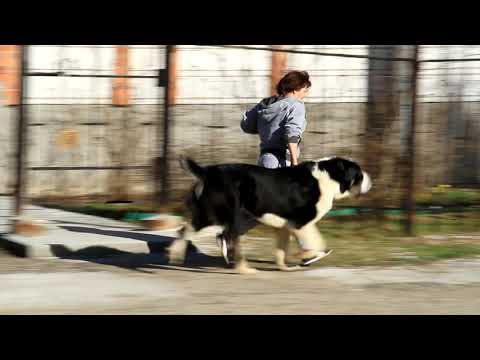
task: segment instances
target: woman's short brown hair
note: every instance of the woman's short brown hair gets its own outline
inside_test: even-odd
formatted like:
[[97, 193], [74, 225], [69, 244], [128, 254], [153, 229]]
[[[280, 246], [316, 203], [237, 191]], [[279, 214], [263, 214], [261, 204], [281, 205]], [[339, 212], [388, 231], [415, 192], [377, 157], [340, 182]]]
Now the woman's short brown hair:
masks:
[[284, 95], [293, 91], [297, 91], [305, 87], [309, 88], [311, 85], [308, 72], [304, 71], [291, 71], [284, 75], [283, 78], [278, 83], [276, 88], [278, 95]]

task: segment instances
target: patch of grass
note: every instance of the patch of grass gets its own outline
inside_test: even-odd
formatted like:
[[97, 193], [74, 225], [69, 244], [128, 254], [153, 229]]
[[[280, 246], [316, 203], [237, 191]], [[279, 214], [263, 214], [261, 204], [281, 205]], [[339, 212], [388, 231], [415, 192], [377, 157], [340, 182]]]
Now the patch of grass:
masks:
[[[403, 218], [399, 216], [386, 217], [385, 221], [381, 223], [371, 220], [353, 221], [337, 220], [333, 219], [321, 221], [318, 226], [329, 247], [334, 249], [334, 253], [314, 266], [356, 266], [379, 265], [383, 266], [409, 264], [416, 264], [451, 258], [468, 257], [480, 255], [480, 210], [461, 214], [453, 213], [417, 216], [415, 230], [418, 236], [414, 238], [406, 238], [404, 232]], [[257, 237], [269, 237], [274, 238], [274, 231], [270, 228], [261, 225], [249, 232], [245, 245], [255, 249], [255, 254], [251, 253], [251, 257], [272, 259], [272, 242], [254, 239]], [[428, 235], [467, 234], [478, 233], [476, 240], [460, 240], [453, 238], [446, 240], [433, 241], [422, 237]], [[291, 242], [289, 254], [294, 254], [299, 250], [295, 242]], [[290, 262], [298, 262], [293, 257], [289, 256]]]
[[416, 196], [417, 205], [424, 206], [465, 206], [480, 205], [480, 189], [466, 189], [446, 187], [441, 185], [427, 190], [425, 190]]
[[[157, 213], [159, 210], [155, 209], [151, 204], [145, 203], [121, 204], [95, 203], [91, 203], [83, 204], [79, 203], [75, 204], [72, 203], [68, 204], [42, 203], [38, 205], [67, 211], [80, 213], [102, 217], [118, 220], [124, 220], [128, 213]], [[173, 215], [183, 216], [183, 212], [181, 206], [178, 204], [171, 204], [170, 206], [160, 209], [160, 212], [167, 212]]]
[[467, 257], [480, 255], [480, 244], [448, 244], [442, 245], [440, 244], [436, 245], [418, 244], [411, 247], [418, 257], [420, 261], [430, 261], [434, 260], [456, 258], [463, 257]]
[[331, 238], [331, 247], [339, 246], [339, 258], [325, 259], [338, 266], [349, 265], [374, 265], [407, 264], [419, 263], [451, 258], [476, 256], [480, 254], [480, 237], [467, 243], [454, 239], [442, 240], [438, 243], [427, 240], [422, 236], [433, 235], [480, 233], [480, 212], [473, 212], [464, 214], [448, 214], [421, 216], [417, 216], [415, 228], [417, 238], [404, 238], [402, 219], [387, 219], [385, 223], [376, 226], [367, 222], [364, 227], [359, 227], [349, 234], [341, 230]]

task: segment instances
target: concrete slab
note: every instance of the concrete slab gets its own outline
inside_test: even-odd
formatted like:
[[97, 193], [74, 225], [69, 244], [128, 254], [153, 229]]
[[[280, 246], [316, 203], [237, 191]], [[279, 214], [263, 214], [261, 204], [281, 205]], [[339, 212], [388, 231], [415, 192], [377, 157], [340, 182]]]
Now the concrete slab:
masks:
[[[0, 195], [0, 245], [18, 256], [35, 258], [56, 257], [64, 258], [97, 257], [115, 255], [123, 255], [127, 253], [144, 254], [164, 254], [167, 246], [176, 238], [179, 227], [166, 230], [148, 231], [134, 224], [95, 216], [30, 205], [26, 205], [22, 213], [22, 218], [41, 222], [48, 230], [45, 234], [37, 236], [23, 236], [11, 233], [12, 229], [11, 225], [14, 212], [14, 198]], [[189, 247], [190, 251], [216, 257], [222, 256], [215, 240], [216, 234], [222, 230], [220, 226], [211, 226], [192, 236]]]
[[42, 222], [42, 224], [48, 228], [45, 234], [37, 236], [23, 236], [11, 233], [11, 220], [13, 216], [13, 198], [3, 196], [0, 200], [0, 228], [3, 246], [17, 255], [25, 257], [66, 257], [70, 255], [79, 256], [104, 256], [125, 253], [162, 253], [175, 237], [177, 228], [159, 231], [146, 231], [133, 224], [94, 216], [81, 214], [29, 205], [25, 207], [22, 217]]
[[122, 252], [139, 253], [148, 253], [163, 252], [175, 237], [175, 231], [163, 232], [151, 232], [147, 233], [130, 230], [125, 230], [119, 231], [115, 229], [96, 226], [74, 225], [68, 223], [58, 226], [49, 226], [49, 230], [47, 234], [41, 236], [31, 237], [22, 236], [14, 234], [4, 234], [3, 239], [6, 243], [6, 247], [18, 255], [28, 257], [67, 257], [73, 253], [77, 255], [92, 256], [100, 256], [111, 255]]

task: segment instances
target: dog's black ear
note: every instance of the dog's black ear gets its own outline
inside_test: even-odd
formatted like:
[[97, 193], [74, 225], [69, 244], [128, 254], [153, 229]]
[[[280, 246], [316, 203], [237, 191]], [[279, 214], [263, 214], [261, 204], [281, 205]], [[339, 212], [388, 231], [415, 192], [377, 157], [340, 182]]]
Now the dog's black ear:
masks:
[[340, 191], [342, 194], [346, 191], [350, 189], [350, 183], [347, 181], [341, 181], [340, 184]]
[[359, 174], [360, 170], [358, 166], [354, 163], [348, 160], [343, 159], [339, 158], [336, 163], [338, 180], [339, 180], [341, 193], [351, 189], [357, 178]]
[[344, 176], [344, 181], [341, 182], [341, 187], [340, 185], [341, 191], [342, 193], [347, 190], [351, 189], [353, 185], [357, 184], [362, 181], [363, 177], [362, 171], [358, 165], [352, 162], [347, 162], [345, 167]]
[[336, 157], [325, 161], [318, 163], [321, 168], [327, 170], [331, 178], [339, 183], [340, 187], [340, 192], [343, 193], [351, 188], [355, 180], [360, 169], [354, 162], [341, 158]]

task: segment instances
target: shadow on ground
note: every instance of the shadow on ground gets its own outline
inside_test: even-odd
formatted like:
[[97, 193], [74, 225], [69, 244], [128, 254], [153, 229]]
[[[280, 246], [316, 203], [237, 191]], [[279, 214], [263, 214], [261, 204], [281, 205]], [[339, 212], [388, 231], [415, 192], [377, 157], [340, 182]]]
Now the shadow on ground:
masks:
[[[187, 254], [184, 264], [169, 264], [167, 253], [167, 249], [175, 238], [154, 234], [136, 233], [129, 231], [103, 230], [102, 229], [79, 226], [61, 226], [59, 227], [69, 231], [95, 234], [139, 240], [147, 242], [149, 253], [134, 253], [120, 250], [106, 246], [92, 246], [80, 250], [74, 251], [70, 249], [65, 245], [55, 244], [50, 245], [52, 253], [57, 257], [62, 259], [86, 261], [104, 265], [115, 266], [124, 269], [146, 273], [153, 273], [153, 270], [163, 269], [168, 270], [214, 273], [219, 273], [221, 272], [208, 268], [215, 267], [226, 270], [230, 269], [221, 256], [212, 256], [202, 253], [195, 245], [190, 242], [188, 243]], [[230, 274], [232, 272], [224, 272]]]

